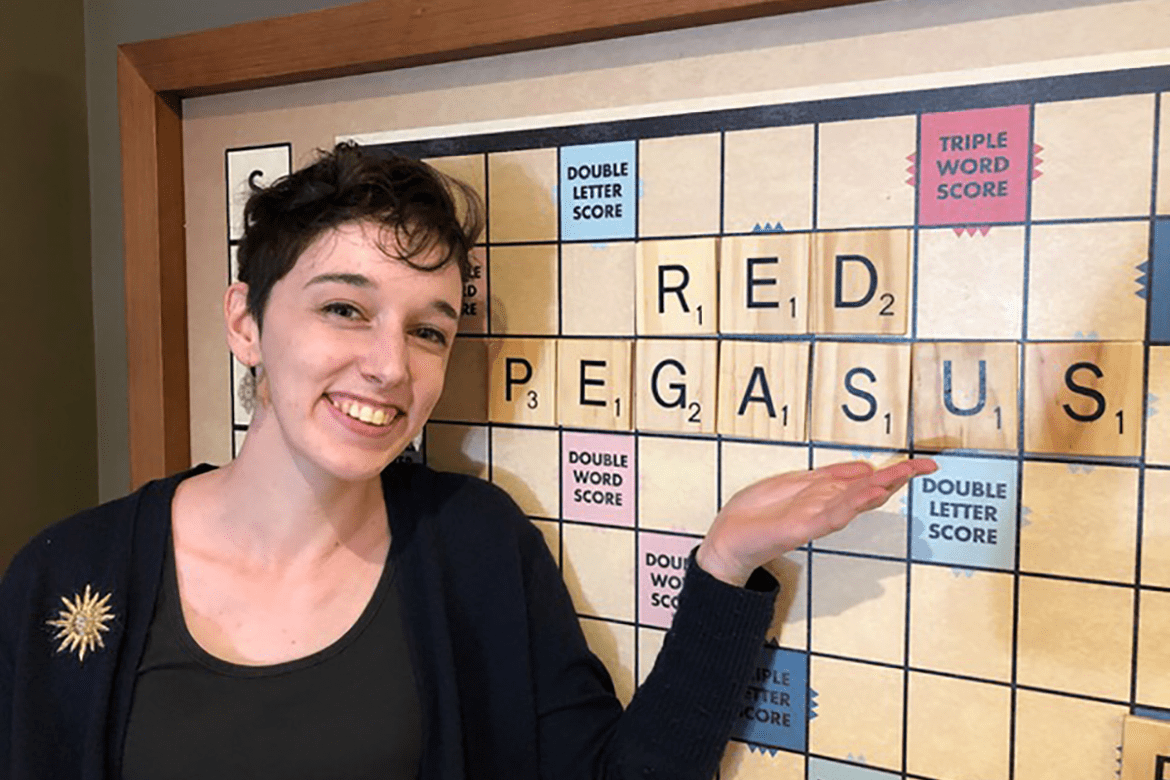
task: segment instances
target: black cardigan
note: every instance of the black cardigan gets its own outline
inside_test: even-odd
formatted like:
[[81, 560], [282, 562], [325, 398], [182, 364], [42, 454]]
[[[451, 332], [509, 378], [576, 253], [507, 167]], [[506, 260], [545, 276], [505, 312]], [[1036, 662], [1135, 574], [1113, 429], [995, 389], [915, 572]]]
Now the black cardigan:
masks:
[[[563, 581], [540, 533], [501, 490], [479, 480], [400, 463], [382, 474], [402, 599], [425, 718], [421, 778], [439, 780], [483, 778], [659, 778], [708, 780], [715, 772], [771, 615], [777, 583], [760, 570], [744, 590], [724, 584], [691, 565], [674, 622], [654, 669], [623, 714], [605, 668], [588, 649]], [[205, 466], [149, 484], [124, 498], [81, 513], [42, 532], [15, 558], [0, 585], [0, 778], [117, 779], [136, 675], [159, 586], [170, 512], [144, 512], [144, 504], [167, 507], [179, 480], [210, 468]], [[79, 661], [75, 652], [57, 651], [56, 628], [47, 625], [62, 609], [61, 598], [84, 593], [87, 584], [94, 593], [109, 594], [112, 619], [102, 647]]]

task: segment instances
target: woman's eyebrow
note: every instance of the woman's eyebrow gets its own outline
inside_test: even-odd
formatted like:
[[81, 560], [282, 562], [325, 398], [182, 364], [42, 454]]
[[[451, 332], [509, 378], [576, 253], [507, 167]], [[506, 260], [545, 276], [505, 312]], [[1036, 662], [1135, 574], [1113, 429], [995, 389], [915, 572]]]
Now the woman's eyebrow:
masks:
[[312, 277], [305, 285], [306, 288], [314, 284], [335, 282], [363, 288], [376, 288], [377, 284], [371, 279], [365, 275], [353, 273], [326, 273]]
[[441, 314], [451, 319], [459, 321], [459, 312], [446, 301], [440, 299], [436, 299], [431, 304], [431, 308]]

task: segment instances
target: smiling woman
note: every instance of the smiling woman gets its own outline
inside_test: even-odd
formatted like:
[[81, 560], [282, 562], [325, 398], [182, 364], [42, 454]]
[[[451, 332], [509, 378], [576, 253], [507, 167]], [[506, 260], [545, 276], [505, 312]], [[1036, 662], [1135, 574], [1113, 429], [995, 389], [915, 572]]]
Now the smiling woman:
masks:
[[223, 299], [229, 347], [258, 376], [258, 402], [241, 454], [222, 468], [201, 465], [60, 523], [29, 543], [0, 583], [0, 774], [6, 777], [175, 778], [709, 778], [714, 774], [772, 611], [778, 585], [760, 566], [886, 502], [910, 477], [934, 470], [930, 461], [908, 460], [880, 471], [860, 462], [774, 477], [745, 489], [728, 502], [687, 564], [674, 622], [653, 670], [624, 713], [607, 672], [586, 644], [562, 577], [540, 534], [504, 492], [476, 479], [393, 461], [423, 427], [442, 390], [480, 211], [472, 191], [419, 163], [342, 145], [249, 200], [238, 275]]

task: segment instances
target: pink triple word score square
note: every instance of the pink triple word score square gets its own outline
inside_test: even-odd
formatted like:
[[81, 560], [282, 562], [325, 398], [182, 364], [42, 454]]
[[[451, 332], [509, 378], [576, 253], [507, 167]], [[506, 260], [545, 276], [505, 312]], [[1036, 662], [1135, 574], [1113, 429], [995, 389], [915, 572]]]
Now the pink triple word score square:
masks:
[[1030, 135], [1030, 108], [1024, 105], [922, 115], [921, 121], [919, 176], [919, 225], [980, 225], [1023, 221], [1026, 217], [1029, 185], [1032, 179], [1032, 153]]

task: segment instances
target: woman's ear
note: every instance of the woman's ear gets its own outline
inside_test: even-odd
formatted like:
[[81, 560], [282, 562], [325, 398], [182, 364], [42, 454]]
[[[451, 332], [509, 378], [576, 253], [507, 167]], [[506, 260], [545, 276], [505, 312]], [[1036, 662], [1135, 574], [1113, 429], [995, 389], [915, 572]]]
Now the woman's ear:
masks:
[[225, 293], [224, 302], [224, 313], [228, 344], [235, 357], [245, 366], [254, 367], [261, 363], [262, 357], [260, 349], [260, 332], [259, 325], [248, 309], [247, 302], [248, 285], [240, 281], [230, 285]]

